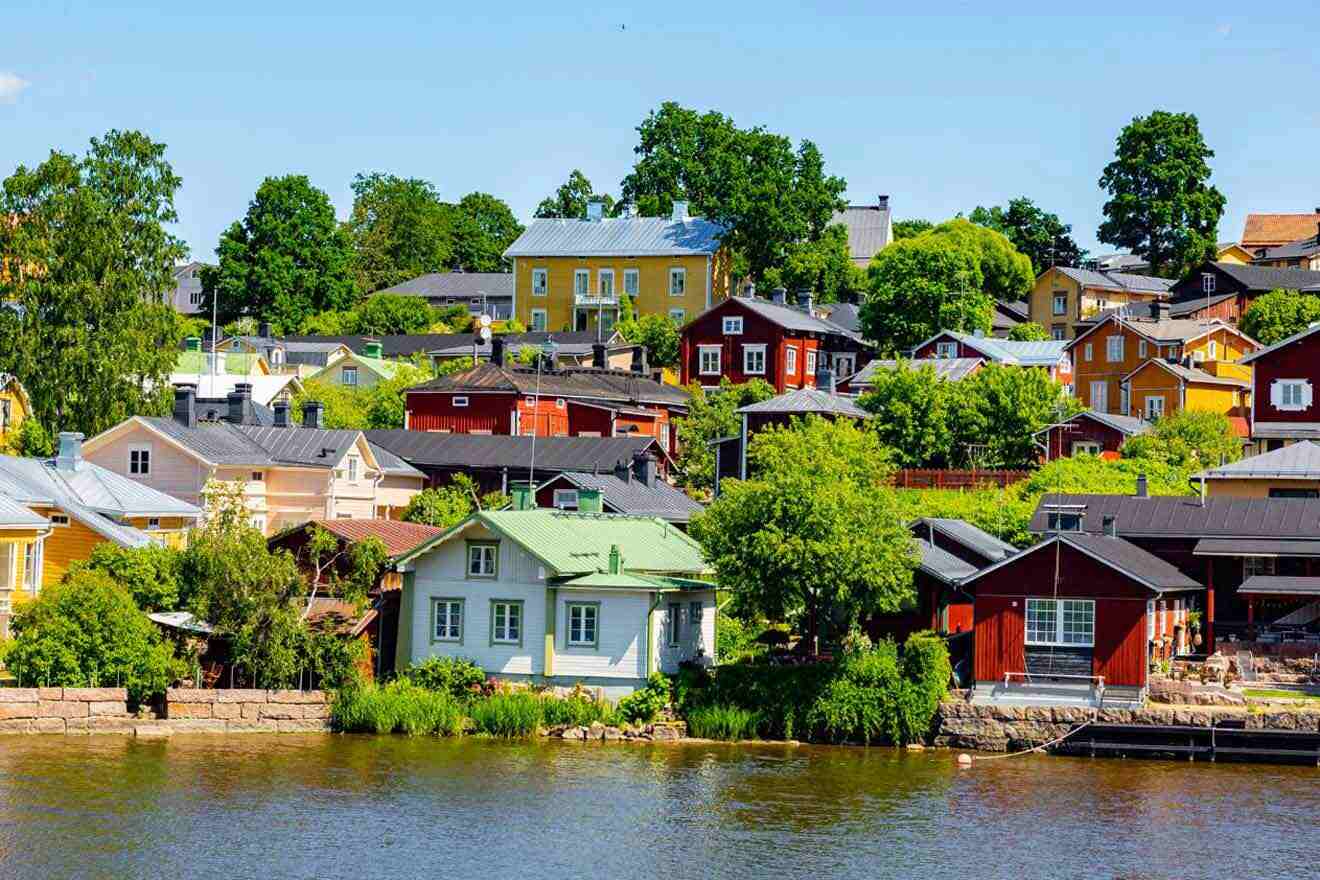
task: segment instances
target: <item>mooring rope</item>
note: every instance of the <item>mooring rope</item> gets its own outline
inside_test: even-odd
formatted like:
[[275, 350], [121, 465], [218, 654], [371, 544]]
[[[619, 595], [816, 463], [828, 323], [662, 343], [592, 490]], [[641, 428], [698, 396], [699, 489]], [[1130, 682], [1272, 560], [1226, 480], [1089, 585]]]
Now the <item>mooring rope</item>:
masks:
[[1092, 721], [1088, 720], [1061, 736], [1047, 743], [1017, 752], [994, 755], [966, 755], [972, 760], [990, 760], [1008, 758], [1036, 752], [1042, 752], [1049, 748], [1062, 742], [1090, 725]]

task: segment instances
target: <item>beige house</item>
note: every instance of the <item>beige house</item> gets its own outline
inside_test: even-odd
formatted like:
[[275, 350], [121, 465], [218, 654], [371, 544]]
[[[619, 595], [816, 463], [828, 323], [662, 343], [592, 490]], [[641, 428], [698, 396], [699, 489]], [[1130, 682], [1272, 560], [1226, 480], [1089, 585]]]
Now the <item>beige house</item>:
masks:
[[1173, 280], [1121, 272], [1110, 272], [1068, 267], [1051, 267], [1038, 277], [1028, 299], [1029, 319], [1045, 328], [1054, 340], [1070, 340], [1088, 328], [1076, 326], [1091, 319], [1104, 310], [1139, 303], [1169, 299]]
[[177, 387], [174, 411], [170, 417], [133, 417], [86, 442], [84, 457], [102, 467], [187, 502], [202, 506], [204, 489], [211, 480], [243, 486], [254, 524], [269, 535], [311, 519], [366, 519], [394, 517], [425, 484], [425, 476], [397, 458], [370, 445], [361, 431], [323, 429], [321, 404], [311, 401], [304, 406], [302, 427], [291, 426], [287, 403], [275, 403], [273, 425], [255, 424], [252, 406], [231, 406], [220, 419], [199, 419], [192, 387]]

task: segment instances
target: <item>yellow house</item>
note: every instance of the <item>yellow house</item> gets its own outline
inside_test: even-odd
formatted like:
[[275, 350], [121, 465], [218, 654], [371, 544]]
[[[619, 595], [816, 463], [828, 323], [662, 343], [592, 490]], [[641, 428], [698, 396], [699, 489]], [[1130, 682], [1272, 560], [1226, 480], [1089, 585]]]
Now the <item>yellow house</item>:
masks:
[[1193, 479], [1201, 482], [1210, 497], [1261, 498], [1320, 498], [1320, 444], [1302, 440], [1284, 447], [1213, 468], [1194, 475]]
[[1167, 298], [1174, 281], [1156, 277], [1117, 272], [1109, 272], [1069, 267], [1051, 267], [1038, 277], [1028, 298], [1029, 319], [1047, 329], [1055, 340], [1070, 339], [1086, 328], [1078, 328], [1078, 323], [1091, 319], [1104, 310], [1135, 303], [1144, 303]]
[[1254, 254], [1236, 242], [1220, 243], [1217, 251], [1215, 261], [1243, 265], [1248, 265], [1252, 263]]
[[82, 458], [82, 434], [66, 432], [60, 434], [58, 455], [51, 460], [0, 455], [0, 497], [21, 505], [48, 524], [50, 532], [29, 557], [29, 570], [40, 573], [39, 587], [57, 583], [73, 563], [87, 560], [96, 546], [107, 541], [122, 547], [138, 547], [153, 544], [183, 546], [189, 529], [198, 523], [203, 511], [195, 506], [138, 484]]
[[712, 221], [688, 216], [686, 202], [675, 202], [671, 218], [602, 217], [600, 202], [590, 204], [587, 219], [535, 219], [504, 254], [513, 263], [513, 315], [531, 331], [612, 330], [619, 317], [621, 297], [627, 295], [636, 314], [665, 314], [680, 325], [729, 295], [731, 264], [727, 250], [720, 245], [725, 229]]
[[382, 358], [382, 344], [378, 342], [368, 342], [364, 344], [362, 354], [350, 352], [323, 368], [310, 374], [306, 380], [324, 382], [349, 388], [371, 388], [381, 381], [393, 378], [398, 370], [398, 363]]
[[17, 502], [0, 493], [0, 637], [9, 637], [9, 624], [16, 599], [35, 596], [40, 588], [40, 566], [34, 560], [40, 560], [42, 543], [50, 530], [50, 522]]
[[1200, 411], [1219, 413], [1241, 420], [1242, 432], [1245, 437], [1245, 413], [1249, 403], [1250, 380], [1238, 374], [1247, 370], [1232, 363], [1216, 362], [1207, 365], [1211, 370], [1152, 358], [1124, 377], [1129, 410], [1126, 414], [1152, 421], [1181, 410]]
[[24, 421], [32, 416], [32, 405], [25, 390], [14, 375], [0, 373], [0, 452], [10, 445], [8, 440], [19, 428]]

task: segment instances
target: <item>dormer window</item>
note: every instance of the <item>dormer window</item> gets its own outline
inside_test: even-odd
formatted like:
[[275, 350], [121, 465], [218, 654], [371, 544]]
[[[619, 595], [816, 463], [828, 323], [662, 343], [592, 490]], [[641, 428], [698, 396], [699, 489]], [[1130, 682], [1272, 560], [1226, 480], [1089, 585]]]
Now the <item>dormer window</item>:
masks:
[[1047, 515], [1047, 527], [1048, 531], [1069, 532], [1080, 532], [1082, 528], [1082, 513], [1074, 511], [1049, 511]]
[[740, 315], [736, 317], [724, 317], [722, 325], [722, 332], [726, 335], [741, 335], [743, 332], [743, 319]]

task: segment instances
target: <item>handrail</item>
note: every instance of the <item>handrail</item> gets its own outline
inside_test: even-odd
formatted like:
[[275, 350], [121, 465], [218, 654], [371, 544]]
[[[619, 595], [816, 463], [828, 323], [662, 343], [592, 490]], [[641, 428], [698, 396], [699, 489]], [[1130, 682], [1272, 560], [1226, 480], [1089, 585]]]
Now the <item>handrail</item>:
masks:
[[[1094, 681], [1099, 689], [1103, 692], [1104, 686], [1104, 675], [1090, 675], [1054, 673], [1050, 673], [1039, 676], [1043, 678], [1052, 678], [1077, 679], [1081, 680]], [[1004, 686], [1010, 685], [1010, 677], [1015, 676], [1019, 676], [1029, 682], [1032, 680], [1032, 674], [1028, 672], [1004, 672]]]

